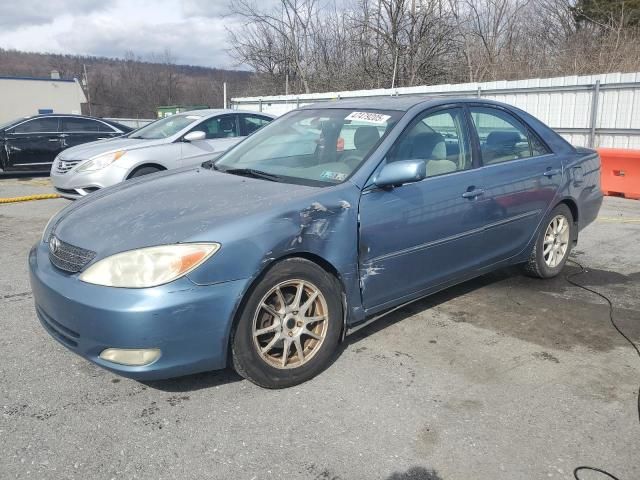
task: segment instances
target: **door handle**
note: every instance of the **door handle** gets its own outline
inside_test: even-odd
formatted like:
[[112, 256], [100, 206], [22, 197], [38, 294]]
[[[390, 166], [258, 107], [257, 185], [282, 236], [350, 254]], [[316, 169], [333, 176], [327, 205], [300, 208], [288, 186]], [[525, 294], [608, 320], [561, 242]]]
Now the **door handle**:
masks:
[[60, 139], [58, 138], [49, 138], [48, 141], [51, 142], [60, 142]]
[[560, 169], [553, 169], [549, 168], [542, 174], [546, 177], [550, 178], [554, 176], [554, 175], [558, 175], [562, 172], [561, 171]]
[[473, 189], [465, 192], [462, 194], [462, 198], [473, 199], [484, 194], [484, 190], [482, 189]]

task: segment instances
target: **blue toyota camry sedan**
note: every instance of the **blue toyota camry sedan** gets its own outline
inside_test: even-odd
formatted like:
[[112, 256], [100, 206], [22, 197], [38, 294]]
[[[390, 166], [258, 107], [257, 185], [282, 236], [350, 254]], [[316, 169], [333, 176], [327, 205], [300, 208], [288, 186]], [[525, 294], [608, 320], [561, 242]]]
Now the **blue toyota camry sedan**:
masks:
[[102, 190], [72, 204], [53, 217], [29, 257], [31, 281], [38, 318], [50, 335], [74, 352], [111, 371], [137, 379], [159, 379], [233, 366], [241, 375], [268, 389], [291, 386], [314, 377], [330, 363], [339, 343], [349, 331], [414, 300], [498, 268], [519, 263], [531, 275], [547, 279], [560, 273], [581, 230], [595, 219], [601, 205], [600, 161], [595, 151], [572, 146], [533, 116], [511, 106], [478, 99], [444, 99], [399, 97], [341, 101], [310, 106], [290, 112], [261, 129], [217, 159], [199, 167], [158, 173]]

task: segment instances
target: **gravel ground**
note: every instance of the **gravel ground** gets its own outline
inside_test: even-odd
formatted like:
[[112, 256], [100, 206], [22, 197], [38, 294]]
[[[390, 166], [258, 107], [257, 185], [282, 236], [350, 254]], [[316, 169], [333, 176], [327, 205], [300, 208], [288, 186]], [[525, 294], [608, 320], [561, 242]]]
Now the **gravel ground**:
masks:
[[[604, 468], [624, 480], [640, 479], [640, 436], [635, 397], [640, 381], [640, 360], [609, 324], [607, 306], [601, 299], [569, 284], [564, 277], [544, 282], [524, 277], [515, 269], [492, 273], [404, 308], [349, 337], [338, 359], [324, 374], [299, 387], [278, 391], [262, 390], [227, 370], [153, 383], [141, 383], [112, 375], [67, 351], [47, 335], [36, 319], [27, 276], [26, 256], [50, 216], [68, 203], [64, 199], [0, 205], [0, 409], [0, 478], [85, 479], [271, 479], [502, 480], [551, 478], [570, 479], [574, 467], [585, 464]], [[611, 297], [619, 325], [637, 342], [640, 336], [640, 202], [607, 197], [599, 220], [583, 232], [573, 257], [589, 270], [574, 279]], [[0, 197], [51, 192], [46, 179], [0, 179]], [[583, 480], [604, 478], [584, 473]], [[566, 273], [577, 272], [577, 267], [566, 267]]]

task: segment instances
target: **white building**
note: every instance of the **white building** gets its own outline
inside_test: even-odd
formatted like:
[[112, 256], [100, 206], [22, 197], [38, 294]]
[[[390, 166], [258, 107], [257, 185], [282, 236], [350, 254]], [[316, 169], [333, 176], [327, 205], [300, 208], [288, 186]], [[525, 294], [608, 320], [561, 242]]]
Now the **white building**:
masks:
[[[17, 118], [34, 115], [41, 113], [58, 113], [81, 114], [81, 104], [87, 102], [85, 95], [77, 79], [71, 80], [65, 80], [58, 78], [0, 77], [0, 124]], [[58, 72], [52, 72], [52, 77], [56, 77]]]

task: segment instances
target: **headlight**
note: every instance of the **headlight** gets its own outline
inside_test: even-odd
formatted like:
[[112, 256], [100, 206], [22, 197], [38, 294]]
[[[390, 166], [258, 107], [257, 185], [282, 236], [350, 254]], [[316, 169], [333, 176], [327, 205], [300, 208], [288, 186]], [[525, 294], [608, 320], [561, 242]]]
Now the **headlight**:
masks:
[[126, 154], [126, 151], [118, 151], [100, 155], [86, 162], [81, 164], [76, 170], [77, 172], [94, 171], [102, 169], [110, 165], [117, 160]]
[[99, 285], [129, 288], [139, 288], [152, 287], [167, 283], [181, 277], [197, 267], [219, 250], [220, 244], [216, 243], [198, 244], [179, 244], [151, 247], [119, 253], [101, 260], [88, 268], [85, 272], [80, 275], [79, 279], [85, 282]]
[[52, 225], [53, 220], [58, 216], [55, 214], [51, 216], [51, 217], [48, 221], [43, 231], [42, 236], [42, 242], [47, 243], [49, 238], [50, 232], [50, 228]]

